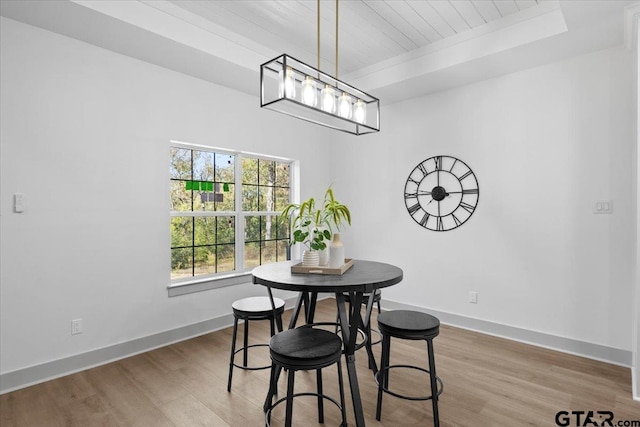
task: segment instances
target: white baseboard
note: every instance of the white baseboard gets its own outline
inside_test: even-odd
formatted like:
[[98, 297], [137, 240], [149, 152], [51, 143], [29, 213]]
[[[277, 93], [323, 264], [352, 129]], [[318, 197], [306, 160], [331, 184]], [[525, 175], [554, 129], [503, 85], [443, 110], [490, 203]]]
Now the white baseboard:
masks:
[[[9, 372], [0, 375], [0, 394], [6, 393], [128, 357], [228, 327], [233, 324], [233, 314], [226, 314], [221, 316], [201, 322], [80, 354]], [[439, 318], [442, 323], [483, 333], [590, 358], [628, 367], [632, 365], [632, 352], [543, 333], [439, 311], [383, 299], [382, 303], [383, 309], [405, 309], [426, 312]], [[288, 298], [285, 307], [290, 308], [295, 304], [295, 298]]]
[[438, 311], [399, 302], [383, 299], [380, 303], [385, 310], [412, 310], [424, 312], [435, 316], [444, 324], [475, 331], [486, 334], [563, 352], [626, 367], [632, 367], [632, 351], [619, 349], [601, 345], [529, 330], [525, 329], [450, 313]]
[[[71, 356], [1, 374], [0, 379], [0, 394], [6, 393], [74, 373], [98, 366], [178, 342], [213, 332], [233, 325], [233, 315], [229, 313], [215, 318], [163, 332]], [[295, 297], [285, 299], [285, 308], [291, 308], [295, 303]]]

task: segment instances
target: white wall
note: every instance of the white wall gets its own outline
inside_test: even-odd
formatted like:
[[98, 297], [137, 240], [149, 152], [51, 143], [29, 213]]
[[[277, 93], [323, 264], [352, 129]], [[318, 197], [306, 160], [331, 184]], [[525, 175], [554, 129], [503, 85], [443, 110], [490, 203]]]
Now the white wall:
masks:
[[[400, 285], [384, 290], [384, 298], [401, 303], [625, 351], [631, 364], [631, 347], [634, 232], [634, 210], [637, 188], [634, 182], [632, 56], [621, 48], [603, 51], [389, 106], [382, 111], [382, 132], [345, 145], [336, 180], [349, 196], [355, 225], [343, 235], [348, 256], [376, 259], [397, 264], [404, 269], [405, 279]], [[410, 171], [422, 160], [439, 154], [457, 156], [474, 170], [481, 186], [478, 208], [469, 221], [456, 230], [438, 233], [420, 228], [408, 215], [403, 198], [404, 185]], [[613, 215], [594, 215], [594, 202], [602, 199], [613, 199]], [[467, 303], [469, 290], [479, 292], [478, 304]]]
[[[342, 234], [350, 257], [375, 259], [401, 265], [406, 280], [384, 292], [384, 299], [627, 351], [631, 350], [632, 309], [633, 230], [637, 187], [633, 180], [632, 101], [632, 64], [630, 55], [616, 48], [385, 107], [382, 112], [382, 133], [355, 138], [259, 109], [257, 99], [35, 28], [2, 18], [0, 48], [2, 97], [0, 107], [0, 374], [8, 373], [227, 314], [232, 300], [255, 290], [250, 284], [172, 298], [167, 297], [169, 246], [167, 199], [167, 140], [173, 139], [297, 158], [302, 166], [303, 197], [320, 193], [332, 181], [339, 199], [351, 207], [355, 224]], [[455, 155], [469, 164], [477, 174], [481, 190], [478, 210], [462, 228], [442, 234], [422, 229], [409, 217], [404, 206], [403, 187], [409, 172], [419, 161], [437, 154]], [[614, 215], [593, 215], [595, 200], [613, 199]], [[22, 214], [12, 213], [12, 194], [25, 193], [28, 210]], [[84, 334], [70, 336], [70, 319], [84, 318]], [[469, 290], [479, 291], [478, 305], [466, 303]]]
[[[168, 144], [171, 139], [300, 159], [302, 196], [321, 193], [330, 182], [328, 162], [334, 132], [260, 108], [258, 99], [4, 18], [1, 22], [1, 165], [0, 228], [1, 236], [0, 337], [0, 373], [6, 373], [229, 314], [231, 301], [248, 293], [265, 291], [248, 284], [177, 297], [168, 298], [166, 286], [169, 282]], [[23, 214], [13, 213], [12, 194], [25, 193], [27, 210]], [[70, 336], [70, 320], [84, 319], [84, 334]]]

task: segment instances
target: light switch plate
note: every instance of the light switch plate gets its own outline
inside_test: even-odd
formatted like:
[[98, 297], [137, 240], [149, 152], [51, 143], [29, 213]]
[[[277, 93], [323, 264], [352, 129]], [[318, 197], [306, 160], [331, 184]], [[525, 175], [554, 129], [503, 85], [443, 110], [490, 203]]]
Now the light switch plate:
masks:
[[612, 200], [599, 200], [595, 202], [594, 207], [594, 213], [597, 214], [612, 214], [613, 210], [613, 205]]
[[25, 198], [24, 194], [20, 193], [15, 193], [14, 196], [14, 212], [17, 213], [21, 213], [25, 211]]

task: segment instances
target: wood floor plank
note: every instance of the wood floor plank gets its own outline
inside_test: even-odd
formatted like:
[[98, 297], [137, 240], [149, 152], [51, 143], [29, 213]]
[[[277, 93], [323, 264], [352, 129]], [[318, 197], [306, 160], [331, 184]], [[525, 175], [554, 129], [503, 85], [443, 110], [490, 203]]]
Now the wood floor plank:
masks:
[[190, 395], [186, 395], [173, 401], [166, 403], [161, 406], [161, 410], [166, 414], [177, 427], [186, 427], [190, 426], [207, 427], [230, 427], [230, 425], [222, 419], [214, 412], [197, 399]]
[[[0, 423], [1, 427], [99, 426], [183, 426], [258, 427], [264, 425], [262, 406], [268, 385], [269, 371], [245, 371], [235, 368], [232, 393], [226, 391], [231, 341], [231, 327], [222, 330], [0, 396]], [[632, 400], [630, 369], [453, 327], [442, 324], [440, 334], [434, 341], [438, 376], [444, 381], [444, 391], [439, 400], [441, 426], [446, 427], [483, 427], [554, 426], [557, 411], [613, 411], [616, 420], [640, 420], [640, 403]], [[365, 352], [357, 352], [356, 363], [367, 427], [394, 427], [431, 425], [431, 401], [408, 401], [385, 395], [381, 423], [375, 420], [377, 386], [368, 367]], [[424, 341], [392, 340], [392, 363], [404, 363], [427, 367], [426, 348]], [[400, 391], [414, 394], [427, 393], [426, 375], [416, 371], [392, 379], [390, 383]], [[318, 426], [315, 398], [303, 398], [295, 402], [294, 414], [296, 427]], [[269, 322], [251, 322], [249, 343], [266, 343], [269, 338]], [[316, 321], [334, 321], [336, 308], [334, 299], [318, 301]], [[296, 375], [296, 391], [315, 391], [315, 374], [301, 372]], [[323, 374], [325, 391], [337, 398], [337, 374], [334, 366]], [[249, 351], [250, 365], [269, 364], [268, 349], [255, 348]], [[339, 413], [327, 404], [326, 425], [338, 425]], [[349, 425], [353, 426], [354, 419], [351, 400], [347, 390], [347, 409]], [[282, 425], [283, 407], [274, 411], [274, 426]], [[286, 388], [286, 375], [282, 375], [279, 385], [281, 396]], [[378, 344], [373, 350], [378, 361], [381, 348]], [[288, 310], [283, 318], [286, 325], [291, 314]], [[375, 312], [372, 325], [376, 327]]]

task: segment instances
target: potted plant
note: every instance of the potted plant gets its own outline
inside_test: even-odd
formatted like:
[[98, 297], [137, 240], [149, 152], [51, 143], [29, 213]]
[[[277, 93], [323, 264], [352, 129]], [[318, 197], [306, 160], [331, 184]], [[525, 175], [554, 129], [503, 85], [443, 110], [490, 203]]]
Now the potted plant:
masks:
[[[331, 230], [331, 224], [333, 224], [338, 232], [340, 231], [341, 225], [345, 222], [350, 225], [351, 223], [351, 215], [347, 206], [336, 200], [332, 189], [330, 186], [325, 193], [322, 215]], [[329, 257], [329, 267], [334, 268], [340, 268], [345, 262], [344, 247], [340, 239], [340, 233], [334, 233], [330, 246]]]
[[339, 231], [344, 222], [351, 224], [351, 217], [348, 207], [336, 200], [332, 190], [330, 186], [325, 193], [322, 208], [317, 208], [315, 198], [311, 197], [299, 204], [289, 204], [283, 210], [281, 214], [285, 218], [291, 216], [291, 244], [302, 243], [308, 248], [303, 254], [303, 265], [308, 266], [325, 265], [326, 261], [320, 262], [320, 252], [324, 251], [326, 255], [327, 242], [331, 240], [333, 232], [333, 226]]
[[313, 197], [304, 201], [300, 204], [290, 204], [285, 207], [281, 214], [285, 218], [295, 214], [291, 219], [291, 244], [302, 243], [307, 247], [303, 254], [303, 266], [316, 266], [320, 264], [320, 260], [319, 251], [325, 250], [327, 247], [326, 241], [331, 239], [330, 225], [323, 214], [322, 210], [316, 208], [315, 200]]

